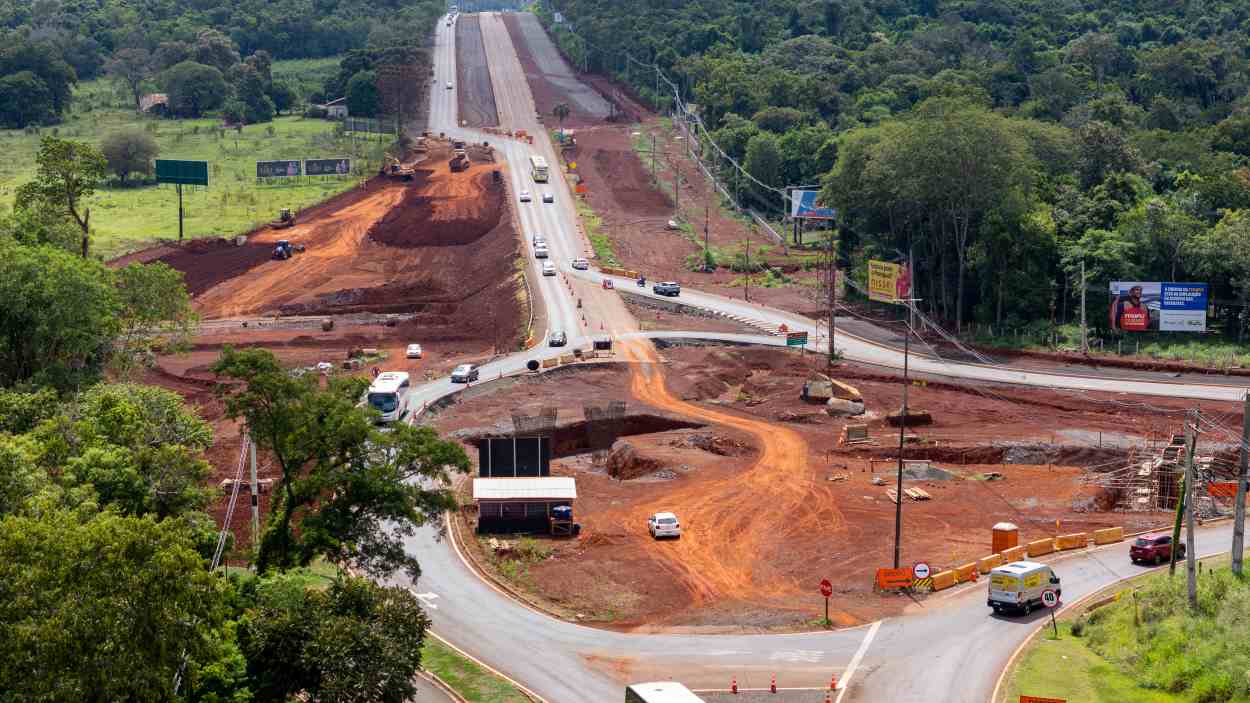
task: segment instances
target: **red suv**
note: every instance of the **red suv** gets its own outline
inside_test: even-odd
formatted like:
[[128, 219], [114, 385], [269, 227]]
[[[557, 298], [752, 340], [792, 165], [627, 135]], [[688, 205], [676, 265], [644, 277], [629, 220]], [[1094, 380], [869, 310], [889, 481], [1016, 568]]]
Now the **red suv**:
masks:
[[[1157, 534], [1138, 537], [1130, 548], [1130, 558], [1133, 563], [1150, 563], [1159, 564], [1171, 560], [1172, 538], [1170, 534]], [[1183, 559], [1185, 555], [1185, 545], [1182, 543], [1177, 545], [1177, 559]]]

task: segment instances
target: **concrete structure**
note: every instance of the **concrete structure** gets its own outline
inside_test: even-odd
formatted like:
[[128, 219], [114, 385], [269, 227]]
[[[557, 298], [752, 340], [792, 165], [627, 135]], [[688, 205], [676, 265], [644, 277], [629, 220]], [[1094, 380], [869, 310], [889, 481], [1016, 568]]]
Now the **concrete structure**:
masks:
[[571, 506], [576, 498], [575, 478], [570, 477], [529, 477], [525, 478], [477, 478], [473, 480], [473, 499], [479, 512], [477, 532], [482, 533], [549, 532], [552, 508], [559, 506]]
[[339, 120], [344, 119], [349, 116], [349, 112], [345, 97], [341, 97], [323, 104], [315, 106], [325, 110], [329, 119]]

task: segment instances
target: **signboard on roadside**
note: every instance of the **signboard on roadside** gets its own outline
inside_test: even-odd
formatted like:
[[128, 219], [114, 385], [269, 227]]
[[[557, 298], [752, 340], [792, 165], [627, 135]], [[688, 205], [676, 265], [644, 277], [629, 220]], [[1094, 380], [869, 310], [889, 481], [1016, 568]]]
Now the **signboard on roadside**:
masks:
[[807, 219], [832, 220], [836, 218], [836, 210], [822, 205], [818, 200], [820, 191], [816, 190], [792, 190], [791, 195], [791, 217], [795, 219]]
[[304, 165], [305, 175], [311, 176], [334, 175], [349, 175], [351, 171], [351, 162], [350, 158], [331, 158], [329, 159], [308, 159], [304, 160]]
[[1109, 284], [1112, 298], [1108, 322], [1112, 329], [1128, 332], [1145, 331], [1173, 331], [1204, 332], [1206, 328], [1206, 316], [1208, 305], [1208, 283], [1118, 281], [1114, 281]]
[[1050, 698], [1021, 695], [1019, 699], [1019, 703], [1067, 703], [1066, 699]]
[[808, 342], [808, 334], [805, 330], [801, 332], [793, 332], [787, 333], [786, 340], [786, 346], [806, 346]]
[[924, 562], [917, 562], [913, 567], [912, 572], [915, 579], [920, 580], [927, 579], [931, 574], [931, 570], [928, 564]]
[[876, 576], [877, 587], [882, 590], [896, 590], [910, 587], [913, 582], [913, 577], [912, 568], [878, 568]]
[[156, 159], [155, 164], [156, 179], [158, 183], [169, 183], [183, 185], [193, 185], [208, 186], [208, 169], [206, 161], [173, 160]]
[[822, 579], [820, 583], [820, 591], [822, 596], [826, 598], [831, 597], [832, 593], [832, 586], [831, 582], [827, 579]]
[[302, 165], [300, 160], [276, 160], [272, 161], [260, 161], [256, 162], [256, 176], [258, 179], [283, 177], [297, 177], [302, 175]]
[[1054, 589], [1047, 589], [1042, 592], [1042, 604], [1048, 608], [1053, 608], [1059, 603], [1058, 595]]
[[910, 297], [910, 279], [907, 267], [897, 263], [874, 260], [869, 260], [869, 296], [871, 300], [882, 302], [893, 302]]

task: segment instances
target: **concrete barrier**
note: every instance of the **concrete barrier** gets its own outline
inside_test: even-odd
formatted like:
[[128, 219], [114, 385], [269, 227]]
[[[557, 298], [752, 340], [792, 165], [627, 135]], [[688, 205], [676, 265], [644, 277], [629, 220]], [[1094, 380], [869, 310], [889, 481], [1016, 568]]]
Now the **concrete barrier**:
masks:
[[977, 562], [972, 562], [957, 567], [953, 569], [955, 573], [957, 581], [961, 583], [976, 580], [978, 576], [978, 566]]
[[558, 364], [558, 359], [555, 358], [543, 359], [541, 363], [542, 368], [555, 368]]
[[1123, 540], [1124, 536], [1123, 531], [1123, 527], [1112, 527], [1093, 531], [1093, 539], [1095, 544], [1100, 545], [1115, 543]]
[[1003, 551], [1001, 555], [1004, 563], [1008, 563], [1020, 560], [1024, 558], [1026, 549], [1024, 545], [1020, 545]]
[[1088, 542], [1089, 533], [1074, 533], [1065, 535], [1061, 535], [1055, 538], [1055, 545], [1057, 550], [1067, 550], [1084, 548]]
[[951, 587], [956, 584], [955, 570], [947, 570], [932, 575], [932, 591], [938, 591]]
[[985, 574], [989, 573], [992, 569], [1003, 564], [1004, 562], [1002, 554], [994, 554], [978, 559], [977, 566], [980, 573]]
[[1027, 543], [1027, 553], [1029, 557], [1034, 557], [1049, 554], [1055, 551], [1055, 541], [1052, 537], [1033, 541]]
[[576, 359], [575, 355], [571, 354], [560, 355], [559, 360], [559, 364], [563, 365], [575, 363]]

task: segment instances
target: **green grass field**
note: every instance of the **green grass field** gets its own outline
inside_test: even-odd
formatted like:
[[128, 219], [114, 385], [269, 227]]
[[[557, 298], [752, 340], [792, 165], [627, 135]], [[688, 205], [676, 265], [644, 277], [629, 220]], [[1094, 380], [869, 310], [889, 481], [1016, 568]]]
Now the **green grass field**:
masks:
[[[0, 162], [0, 205], [11, 206], [16, 189], [34, 176], [36, 154], [41, 133], [96, 143], [113, 130], [136, 126], [149, 132], [161, 146], [158, 158], [209, 161], [209, 187], [184, 188], [184, 229], [187, 237], [226, 236], [243, 232], [273, 218], [280, 207], [304, 208], [352, 186], [356, 179], [299, 179], [298, 183], [258, 184], [254, 177], [256, 160], [345, 157], [352, 156], [359, 173], [369, 174], [377, 170], [386, 142], [353, 140], [336, 133], [334, 123], [300, 117], [281, 117], [268, 124], [249, 125], [240, 132], [220, 129], [216, 119], [168, 120], [140, 117], [127, 107], [127, 101], [106, 81], [83, 82], [76, 91], [74, 105], [63, 124], [38, 130], [0, 130], [0, 151], [8, 157]], [[173, 185], [133, 187], [105, 187], [90, 201], [95, 254], [108, 258], [139, 249], [158, 239], [178, 237], [177, 198]], [[334, 58], [275, 63], [274, 76], [315, 76], [335, 63]]]
[[476, 703], [526, 703], [531, 700], [510, 683], [462, 656], [435, 638], [427, 635], [422, 648], [422, 668], [434, 674], [467, 700]]

